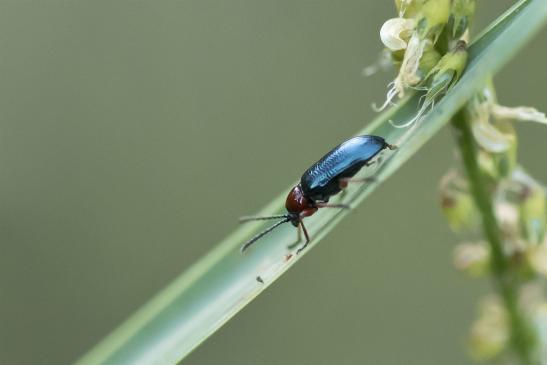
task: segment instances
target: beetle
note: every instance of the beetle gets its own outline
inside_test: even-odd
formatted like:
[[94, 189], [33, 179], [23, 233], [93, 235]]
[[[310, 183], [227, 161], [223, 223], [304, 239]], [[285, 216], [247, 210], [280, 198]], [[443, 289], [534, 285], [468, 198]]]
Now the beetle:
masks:
[[352, 179], [363, 166], [371, 165], [371, 160], [383, 150], [387, 148], [392, 150], [398, 148], [394, 145], [388, 144], [382, 137], [371, 135], [360, 135], [349, 139], [334, 148], [304, 172], [298, 184], [292, 188], [286, 199], [285, 207], [288, 213], [284, 214], [268, 216], [247, 216], [239, 218], [241, 222], [260, 220], [282, 219], [276, 223], [248, 240], [241, 248], [242, 253], [258, 240], [282, 224], [289, 222], [298, 229], [298, 244], [301, 239], [301, 230], [303, 231], [306, 240], [304, 245], [297, 250], [297, 254], [307, 247], [310, 241], [308, 233], [303, 223], [303, 219], [314, 214], [321, 208], [332, 208], [349, 209], [348, 204], [328, 204], [330, 197], [339, 193], [351, 182], [365, 182], [370, 179]]

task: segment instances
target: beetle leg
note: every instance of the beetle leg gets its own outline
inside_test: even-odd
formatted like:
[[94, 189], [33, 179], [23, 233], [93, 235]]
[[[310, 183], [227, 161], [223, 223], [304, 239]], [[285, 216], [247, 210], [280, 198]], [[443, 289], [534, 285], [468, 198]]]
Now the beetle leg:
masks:
[[366, 178], [343, 178], [339, 179], [339, 186], [342, 190], [340, 196], [340, 200], [342, 200], [343, 201], [348, 191], [344, 189], [350, 184], [348, 183], [363, 183], [361, 184], [374, 182], [377, 180], [373, 177], [368, 177]]
[[301, 241], [302, 240], [301, 235], [302, 231], [300, 223], [297, 227], [297, 237], [296, 241], [286, 247], [290, 250], [291, 250], [298, 245]]
[[339, 184], [340, 188], [344, 189], [345, 188], [350, 184], [348, 183], [371, 183], [377, 180], [373, 177], [368, 177], [366, 178], [340, 178], [339, 180]]
[[301, 220], [299, 225], [302, 227], [302, 231], [304, 232], [304, 237], [305, 235], [306, 240], [305, 244], [300, 248], [297, 250], [297, 254], [298, 254], [303, 250], [306, 248], [310, 241], [310, 239], [307, 231], [302, 221]]
[[343, 178], [339, 179], [339, 186], [342, 190], [341, 197], [340, 195], [340, 200], [343, 200], [347, 192], [345, 189], [349, 184], [350, 183], [371, 183], [375, 181], [375, 177], [369, 177], [365, 178]]
[[317, 207], [320, 208], [334, 208], [347, 209], [351, 209], [350, 205], [346, 204], [333, 204], [321, 203], [317, 203]]

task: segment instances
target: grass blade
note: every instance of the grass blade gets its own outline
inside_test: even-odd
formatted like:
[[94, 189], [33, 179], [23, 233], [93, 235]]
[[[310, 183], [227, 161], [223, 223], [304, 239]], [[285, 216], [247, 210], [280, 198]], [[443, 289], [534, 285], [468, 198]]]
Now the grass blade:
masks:
[[[243, 225], [157, 295], [87, 354], [79, 360], [78, 364], [174, 364], [181, 360], [296, 262], [339, 222], [349, 212], [325, 209], [305, 221], [313, 241], [307, 251], [286, 261], [287, 246], [295, 241], [295, 228], [287, 224], [274, 231], [242, 256], [239, 250], [241, 244], [250, 237], [267, 226], [269, 222], [254, 222]], [[388, 142], [401, 146], [397, 151], [385, 153], [382, 165], [374, 170], [375, 182], [362, 187], [350, 187], [344, 199], [351, 202], [354, 207], [395, 171], [440, 130], [485, 80], [507, 63], [542, 26], [547, 18], [547, 0], [521, 0], [491, 25], [471, 46], [468, 68], [460, 81], [440, 103], [418, 124], [406, 129], [398, 129], [391, 126], [389, 119], [401, 124], [413, 117], [417, 110], [419, 95], [410, 96], [394, 108], [382, 114], [359, 134], [377, 134], [385, 137]], [[262, 210], [261, 214], [278, 214], [282, 211], [287, 189]], [[261, 277], [264, 283], [257, 282], [257, 276]]]

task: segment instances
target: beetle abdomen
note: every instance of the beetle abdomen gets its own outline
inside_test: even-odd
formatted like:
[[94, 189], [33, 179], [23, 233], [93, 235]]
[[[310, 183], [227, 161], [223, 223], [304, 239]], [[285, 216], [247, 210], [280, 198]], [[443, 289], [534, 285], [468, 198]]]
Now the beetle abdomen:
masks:
[[363, 135], [354, 137], [346, 141], [334, 148], [313, 165], [302, 175], [300, 184], [307, 197], [312, 200], [324, 202], [328, 201], [329, 197], [341, 191], [339, 179], [352, 177], [368, 162], [381, 151], [388, 146], [384, 139], [378, 136]]

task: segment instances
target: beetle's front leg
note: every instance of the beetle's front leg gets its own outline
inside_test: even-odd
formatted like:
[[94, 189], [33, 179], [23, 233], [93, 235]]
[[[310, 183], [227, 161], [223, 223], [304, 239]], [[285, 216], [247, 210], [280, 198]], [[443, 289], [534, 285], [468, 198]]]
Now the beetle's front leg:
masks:
[[287, 246], [287, 249], [291, 250], [295, 248], [299, 243], [300, 245], [301, 239], [302, 241], [301, 235], [302, 237], [302, 231], [300, 223], [297, 227], [297, 237], [296, 241], [291, 244]]
[[300, 222], [299, 226], [301, 226], [303, 232], [306, 240], [305, 244], [300, 248], [297, 250], [297, 254], [298, 254], [307, 247], [310, 241], [310, 239], [307, 230], [304, 225], [302, 220]]

